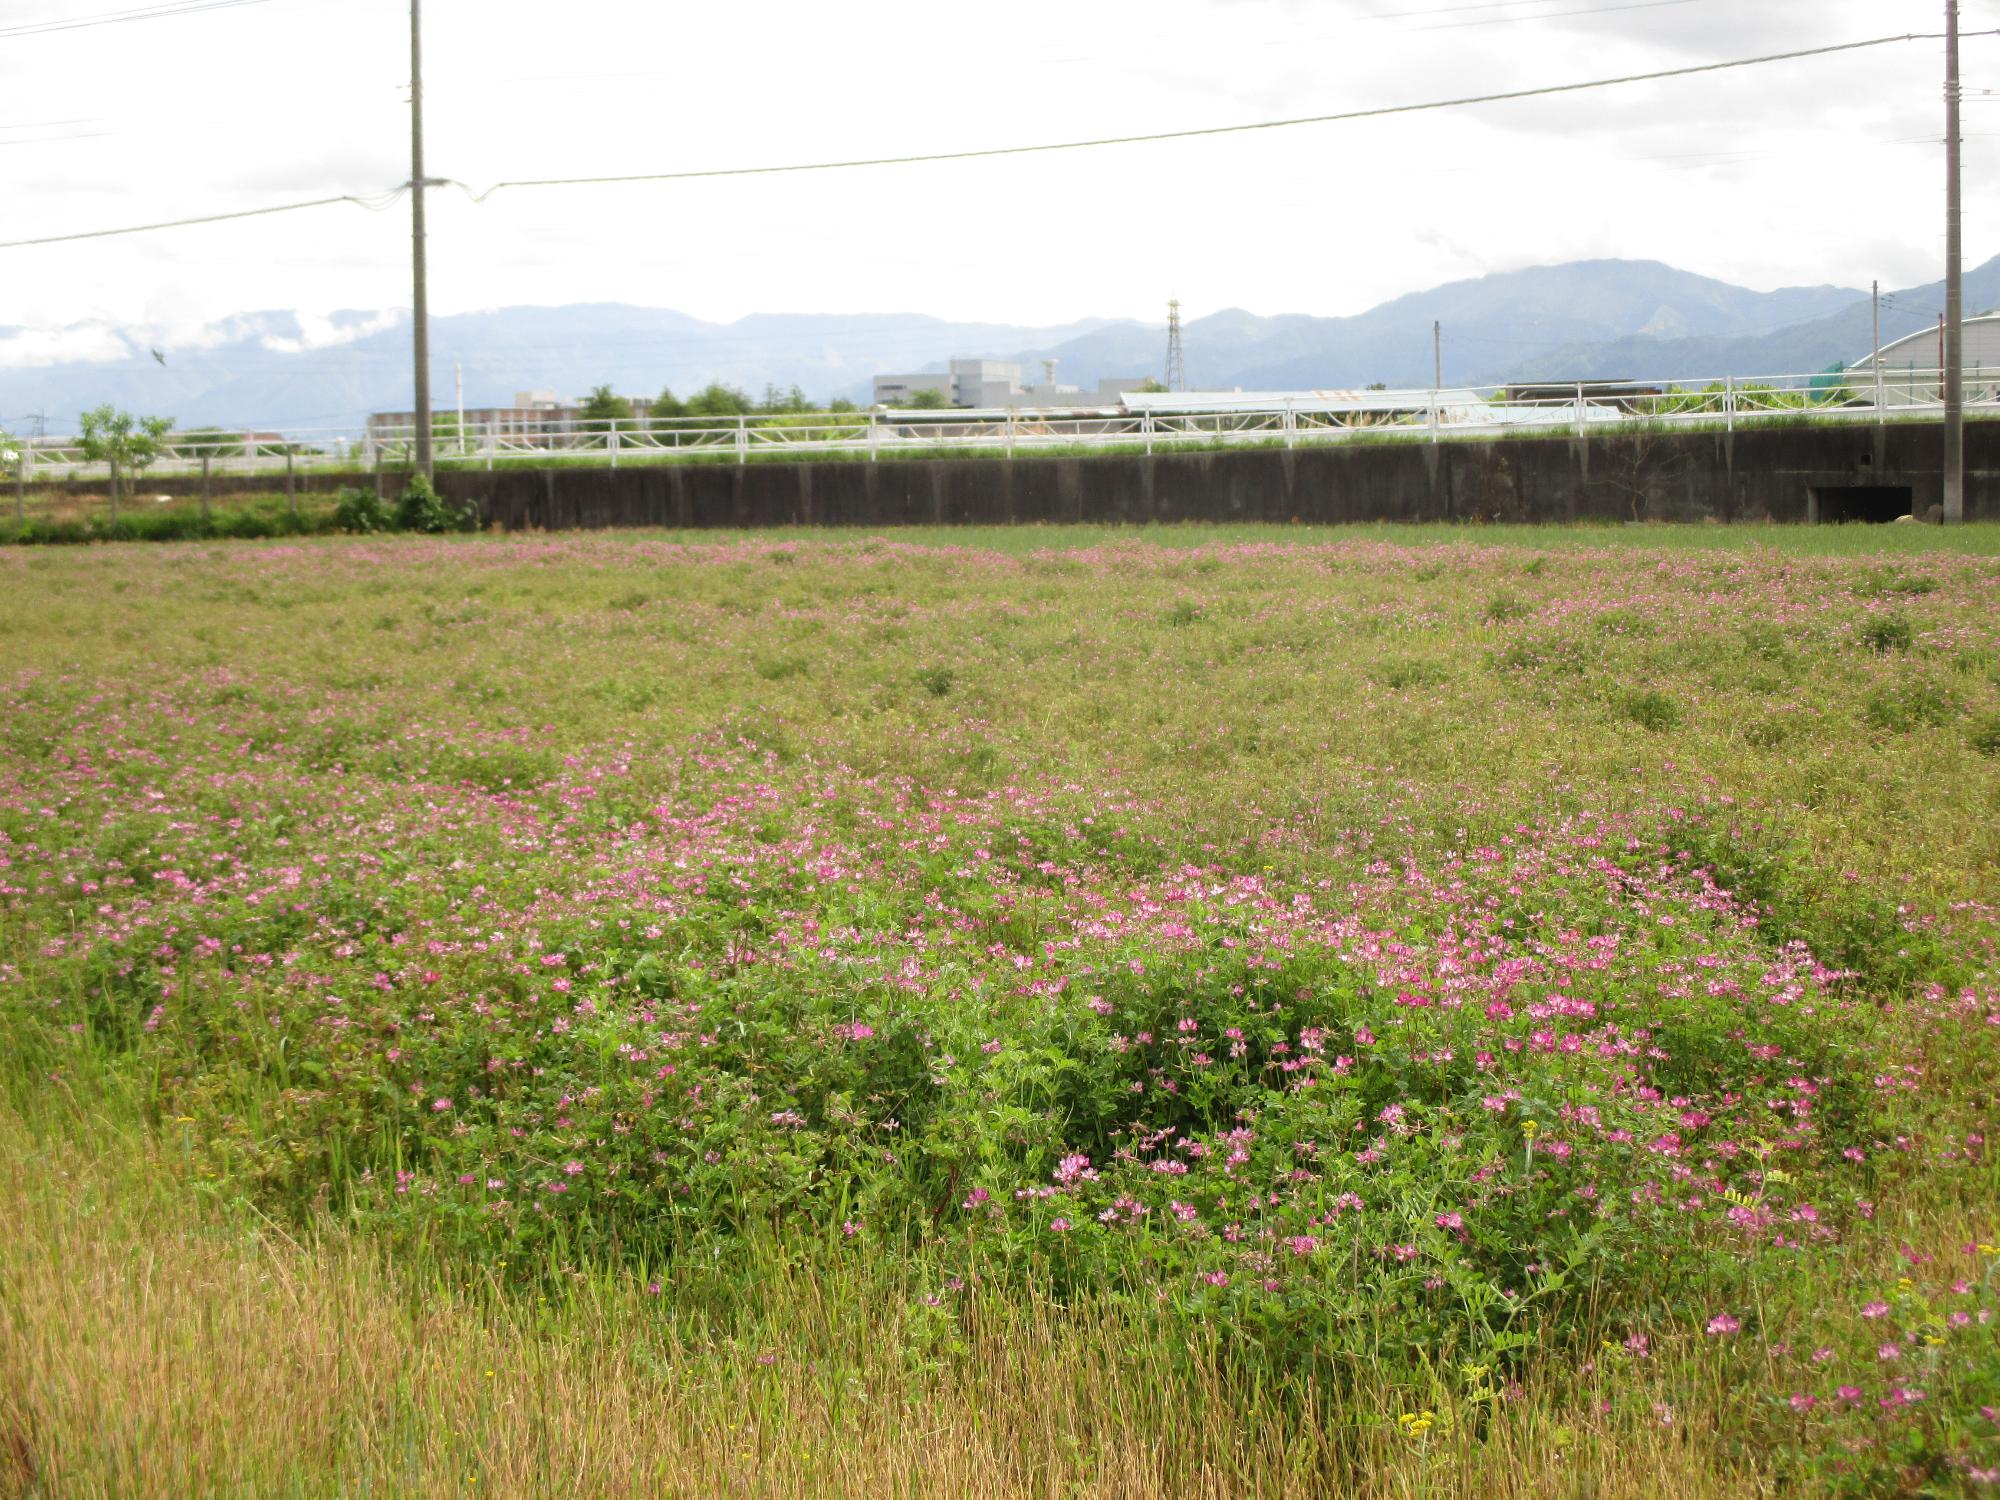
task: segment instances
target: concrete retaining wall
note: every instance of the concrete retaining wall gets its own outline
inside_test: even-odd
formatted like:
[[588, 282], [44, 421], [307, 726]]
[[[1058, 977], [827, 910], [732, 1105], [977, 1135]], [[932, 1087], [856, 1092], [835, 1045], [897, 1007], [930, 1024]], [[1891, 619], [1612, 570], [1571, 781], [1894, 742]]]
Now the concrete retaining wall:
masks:
[[[1908, 488], [1916, 515], [1941, 502], [1941, 428], [1907, 423], [1880, 430], [1867, 426], [1768, 428], [1735, 433], [1638, 434], [1392, 443], [1064, 458], [902, 460], [568, 468], [448, 474], [440, 482], [447, 495], [477, 502], [488, 519], [509, 529], [626, 526], [863, 526], [1109, 522], [1244, 521], [1324, 523], [1372, 521], [1628, 521], [1805, 522], [1836, 518], [1849, 487]], [[1967, 427], [1967, 517], [2000, 519], [2000, 422]]]
[[[1919, 516], [1941, 501], [1941, 426], [1934, 424], [1762, 427], [1735, 433], [1654, 433], [1427, 442], [1419, 440], [1131, 455], [723, 464], [520, 467], [442, 473], [439, 488], [509, 530], [631, 526], [746, 527], [776, 525], [879, 526], [1088, 522], [1264, 521], [1268, 522], [1641, 520], [1798, 523], [1838, 518], [1864, 486], [1881, 491], [1871, 503], [1900, 505], [1903, 487]], [[2000, 519], [2000, 422], [1967, 424], [1967, 519]], [[214, 476], [214, 495], [282, 490], [282, 477]], [[299, 475], [300, 493], [372, 484], [372, 476]], [[142, 477], [139, 493], [195, 493], [198, 476]], [[71, 481], [63, 487], [101, 493], [102, 482]], [[383, 481], [392, 497], [404, 481], [392, 472]]]

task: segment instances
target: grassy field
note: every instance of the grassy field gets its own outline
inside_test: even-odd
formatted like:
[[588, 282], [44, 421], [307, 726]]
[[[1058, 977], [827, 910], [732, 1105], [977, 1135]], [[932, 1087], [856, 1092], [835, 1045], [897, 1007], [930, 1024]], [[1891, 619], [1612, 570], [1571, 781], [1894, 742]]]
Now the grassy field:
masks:
[[1948, 1495], [2000, 1484], [2000, 1182], [1987, 1141], [2000, 1082], [2000, 528], [1510, 530], [1214, 528], [337, 539], [0, 551], [0, 1495]]

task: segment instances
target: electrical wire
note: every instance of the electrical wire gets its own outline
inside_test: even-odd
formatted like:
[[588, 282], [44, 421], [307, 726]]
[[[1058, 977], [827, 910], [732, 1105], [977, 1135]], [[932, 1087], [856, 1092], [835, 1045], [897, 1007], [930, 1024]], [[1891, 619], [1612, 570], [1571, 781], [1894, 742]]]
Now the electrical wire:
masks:
[[[573, 178], [504, 180], [478, 192], [456, 179], [431, 179], [457, 187], [477, 205], [506, 188], [592, 186], [786, 174], [996, 158], [1229, 135], [1387, 117], [1578, 92], [1836, 54], [1937, 37], [1931, 33], [1906, 33], [1757, 56], [1569, 83], [1305, 117], [1063, 142], [860, 159]], [[348, 202], [376, 210], [389, 205], [404, 186], [376, 202], [349, 195], [138, 225], [0, 242], [0, 250], [78, 241], [272, 215]], [[249, 4], [262, 0], [207, 0], [211, 4]], [[2000, 34], [1990, 31], [1965, 34], [1971, 36]]]
[[1583, 91], [1854, 51], [1928, 38], [1933, 34], [1909, 33], [1712, 63], [1698, 64], [1609, 78], [1306, 117], [1063, 142], [884, 157], [745, 167], [555, 179], [504, 180], [478, 193], [462, 182], [453, 182], [477, 204], [505, 188], [589, 186], [843, 170], [870, 167], [984, 159], [1219, 136], [1395, 116]]
[[380, 212], [390, 207], [409, 190], [406, 186], [372, 197], [348, 194], [257, 208], [147, 224], [4, 242], [0, 242], [0, 250], [148, 232], [155, 230], [195, 226], [285, 213], [338, 204], [352, 204], [373, 212]]
[[215, 10], [233, 9], [251, 5], [270, 3], [270, 0], [184, 0], [184, 3], [143, 7], [125, 11], [100, 13], [93, 16], [58, 19], [0, 28], [0, 39], [84, 29], [99, 26], [166, 18]]

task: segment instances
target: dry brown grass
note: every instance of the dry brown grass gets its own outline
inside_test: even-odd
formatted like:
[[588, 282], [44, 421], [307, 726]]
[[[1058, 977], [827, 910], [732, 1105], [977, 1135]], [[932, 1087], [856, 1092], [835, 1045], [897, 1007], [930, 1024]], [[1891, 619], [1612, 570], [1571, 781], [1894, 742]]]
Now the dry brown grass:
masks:
[[1414, 1444], [1361, 1399], [1350, 1413], [1289, 1421], [1211, 1377], [1176, 1375], [1121, 1350], [1113, 1330], [1032, 1306], [970, 1327], [968, 1350], [938, 1366], [909, 1361], [897, 1308], [854, 1308], [839, 1290], [796, 1279], [768, 1287], [773, 1343], [769, 1352], [676, 1326], [648, 1299], [585, 1286], [565, 1305], [434, 1283], [336, 1231], [303, 1243], [238, 1206], [197, 1204], [169, 1161], [130, 1138], [105, 1135], [91, 1146], [38, 1137], [9, 1117], [0, 1130], [0, 1494], [30, 1496], [338, 1495], [887, 1496], [1465, 1496], [1737, 1496], [1766, 1492], [1754, 1462], [1718, 1451], [1712, 1422], [1685, 1406], [1672, 1425], [1594, 1418], [1592, 1392], [1574, 1389], [1567, 1407], [1526, 1399], [1477, 1437], [1446, 1425]]

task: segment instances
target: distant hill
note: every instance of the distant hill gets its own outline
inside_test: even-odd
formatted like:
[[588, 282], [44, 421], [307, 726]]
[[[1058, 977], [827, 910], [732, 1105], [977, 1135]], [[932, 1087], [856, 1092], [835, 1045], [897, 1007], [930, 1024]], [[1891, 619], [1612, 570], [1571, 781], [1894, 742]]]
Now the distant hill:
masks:
[[[1408, 294], [1352, 317], [1266, 316], [1232, 308], [1190, 320], [1184, 333], [1189, 382], [1196, 387], [1257, 390], [1429, 385], [1432, 375], [1431, 324], [1442, 322], [1446, 383], [1494, 384], [1513, 378], [1684, 377], [1814, 371], [1869, 351], [1869, 302], [1865, 291], [1829, 286], [1753, 291], [1652, 261], [1595, 260], [1509, 271]], [[433, 399], [448, 410], [458, 368], [469, 407], [505, 403], [520, 389], [549, 388], [571, 397], [603, 382], [626, 394], [685, 393], [715, 378], [748, 388], [801, 386], [809, 396], [866, 399], [876, 372], [941, 370], [952, 356], [1059, 360], [1058, 379], [1087, 387], [1103, 378], [1162, 374], [1165, 332], [1159, 325], [1095, 318], [1050, 328], [946, 321], [917, 314], [838, 315], [759, 314], [721, 325], [669, 310], [609, 304], [506, 308], [434, 319]], [[8, 364], [10, 340], [43, 342], [49, 334], [0, 327], [0, 425], [23, 426], [20, 414], [42, 412], [49, 431], [73, 431], [77, 412], [103, 401], [174, 417], [184, 426], [221, 423], [262, 427], [356, 426], [371, 411], [409, 408], [407, 315], [348, 311], [323, 320], [277, 311], [236, 315], [155, 359], [145, 336], [96, 323], [59, 331], [57, 342], [93, 355], [37, 365]], [[1936, 283], [1885, 295], [1884, 341], [1933, 323], [1943, 294]], [[1968, 310], [2000, 305], [2000, 256], [1966, 273]]]
[[[1525, 378], [1717, 377], [1737, 373], [1807, 373], [1865, 358], [1872, 350], [1872, 307], [1867, 294], [1826, 315], [1747, 337], [1658, 338], [1638, 333], [1606, 341], [1568, 345], [1523, 359], [1506, 373]], [[1942, 280], [1885, 294], [1880, 333], [1884, 344], [1935, 325], [1945, 303]], [[2000, 307], [2000, 256], [1964, 273], [1964, 302], [1967, 315]]]
[[[441, 410], [455, 402], [455, 367], [462, 369], [467, 406], [509, 403], [517, 391], [549, 387], [567, 398], [606, 382], [622, 393], [652, 396], [668, 385], [683, 395], [716, 378], [750, 389], [798, 384], [812, 398], [867, 395], [874, 373], [920, 369], [979, 347], [1063, 342], [1103, 327], [1101, 318], [1044, 328], [947, 321], [921, 315], [753, 315], [729, 324], [709, 323], [675, 311], [615, 304], [580, 304], [557, 307], [522, 307], [432, 318], [433, 399]], [[310, 327], [290, 312], [260, 312], [227, 319], [200, 345], [166, 348], [164, 366], [153, 358], [147, 338], [103, 325], [76, 325], [64, 334], [119, 353], [115, 357], [0, 369], [0, 424], [20, 425], [20, 413], [45, 412], [49, 431], [73, 431], [78, 412], [103, 400], [148, 413], [169, 413], [183, 426], [217, 423], [265, 427], [359, 425], [371, 411], [410, 409], [410, 331], [406, 314], [339, 313], [328, 327]], [[0, 351], [23, 330], [0, 327]], [[340, 341], [295, 349], [311, 337]]]
[[[1488, 381], [1565, 349], [1588, 349], [1628, 337], [1750, 337], [1835, 313], [1863, 294], [1831, 286], [1756, 292], [1650, 261], [1596, 260], [1500, 273], [1407, 295], [1350, 318], [1261, 317], [1236, 308], [1190, 321], [1183, 334], [1191, 386], [1273, 390], [1360, 386], [1379, 380], [1393, 387], [1428, 386], [1433, 378], [1432, 323], [1442, 322], [1446, 382]], [[1023, 350], [1024, 357], [1057, 356], [1063, 377], [1084, 382], [1134, 369], [1156, 370], [1164, 356], [1159, 331], [1116, 323], [1054, 347]]]

